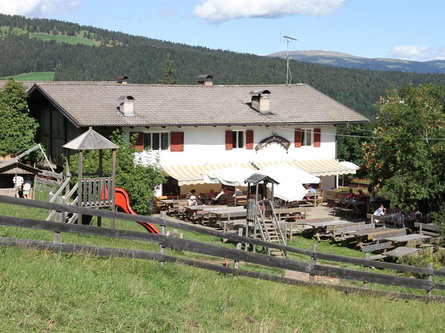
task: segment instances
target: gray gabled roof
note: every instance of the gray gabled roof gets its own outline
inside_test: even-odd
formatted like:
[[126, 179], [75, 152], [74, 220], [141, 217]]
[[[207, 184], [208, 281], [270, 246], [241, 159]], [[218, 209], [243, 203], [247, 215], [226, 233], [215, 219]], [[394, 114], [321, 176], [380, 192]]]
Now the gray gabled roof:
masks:
[[[280, 85], [232, 85], [228, 86], [172, 85], [120, 84], [108, 82], [49, 82], [36, 84], [31, 93], [39, 92], [43, 95], [71, 121], [77, 126], [187, 126], [272, 125], [361, 123], [370, 121], [365, 117], [306, 84], [299, 84], [290, 86]], [[250, 91], [270, 90], [270, 114], [261, 114], [252, 108]], [[134, 96], [134, 116], [126, 117], [118, 109], [120, 96]]]
[[98, 133], [91, 128], [89, 130], [67, 143], [62, 147], [69, 149], [80, 151], [81, 150], [92, 150], [113, 149], [118, 149], [119, 147], [115, 144]]
[[0, 162], [0, 173], [3, 174], [37, 174], [41, 172], [42, 171], [38, 169], [26, 164], [22, 163], [16, 158], [12, 158], [9, 160]]
[[267, 183], [279, 184], [279, 182], [278, 182], [272, 178], [266, 175], [261, 174], [257, 173], [255, 173], [250, 176], [250, 177], [243, 181], [246, 183], [250, 183], [249, 184], [255, 185], [263, 181]]

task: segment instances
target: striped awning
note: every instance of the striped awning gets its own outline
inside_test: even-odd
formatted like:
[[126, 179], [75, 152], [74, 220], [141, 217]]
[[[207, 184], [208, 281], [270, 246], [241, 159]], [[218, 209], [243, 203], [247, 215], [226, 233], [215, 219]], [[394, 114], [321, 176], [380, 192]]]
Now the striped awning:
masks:
[[327, 176], [349, 174], [355, 174], [356, 170], [342, 164], [334, 159], [323, 159], [319, 160], [300, 160], [278, 161], [262, 161], [254, 162], [254, 165], [260, 169], [271, 165], [285, 163], [299, 168], [313, 175], [318, 176]]
[[233, 163], [215, 163], [193, 164], [162, 165], [163, 171], [170, 176], [178, 180], [178, 186], [189, 185], [202, 184], [209, 183], [209, 178], [205, 176], [212, 171], [224, 169], [234, 167], [242, 167], [252, 171], [252, 174], [256, 169], [249, 163]]

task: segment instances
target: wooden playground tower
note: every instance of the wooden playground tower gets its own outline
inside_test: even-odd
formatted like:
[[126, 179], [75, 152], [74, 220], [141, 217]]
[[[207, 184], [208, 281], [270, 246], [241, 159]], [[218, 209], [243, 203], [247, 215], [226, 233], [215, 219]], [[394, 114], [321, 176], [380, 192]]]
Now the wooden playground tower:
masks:
[[[248, 197], [246, 223], [246, 235], [247, 237], [251, 236], [255, 238], [260, 238], [265, 241], [279, 244], [286, 245], [286, 240], [283, 235], [279, 222], [275, 213], [273, 202], [274, 194], [274, 185], [279, 183], [270, 177], [260, 174], [254, 173], [244, 182], [248, 184], [248, 190], [247, 195]], [[282, 251], [276, 250], [277, 253], [271, 253], [271, 249], [267, 248], [268, 254], [285, 255]], [[263, 188], [264, 195], [261, 199], [259, 191], [261, 185]], [[249, 230], [249, 223], [253, 223], [253, 234]], [[271, 184], [271, 189], [269, 192], [266, 185]], [[268, 192], [270, 193], [270, 198], [266, 197]], [[251, 198], [253, 194], [253, 199]]]
[[[55, 194], [50, 197], [50, 202], [55, 202], [74, 205], [81, 207], [97, 208], [108, 207], [113, 211], [115, 210], [115, 189], [116, 167], [116, 151], [119, 147], [95, 131], [90, 127], [88, 131], [67, 143], [63, 146], [66, 150], [66, 179], [62, 185]], [[83, 158], [84, 152], [89, 150], [98, 150], [99, 158], [97, 174], [86, 177], [83, 172]], [[70, 155], [71, 150], [77, 151], [78, 155], [78, 182], [70, 189], [71, 174]], [[103, 169], [103, 151], [110, 148], [112, 152], [111, 176], [104, 176]], [[82, 224], [82, 214], [73, 214], [66, 222], [73, 223], [77, 220], [77, 224]], [[71, 201], [70, 199], [77, 190], [77, 198]], [[52, 216], [57, 213], [52, 211], [46, 220], [50, 220]], [[56, 217], [56, 220], [65, 221], [65, 217]], [[98, 216], [98, 226], [101, 226], [101, 220]], [[111, 227], [114, 228], [114, 218], [111, 222]], [[65, 195], [61, 195], [65, 190]]]

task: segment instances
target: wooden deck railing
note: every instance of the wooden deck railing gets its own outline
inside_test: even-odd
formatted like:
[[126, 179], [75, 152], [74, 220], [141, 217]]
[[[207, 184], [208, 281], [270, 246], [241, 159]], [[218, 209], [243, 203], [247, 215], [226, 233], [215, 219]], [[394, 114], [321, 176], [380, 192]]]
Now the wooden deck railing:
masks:
[[[315, 248], [311, 251], [273, 243], [210, 229], [204, 229], [194, 225], [181, 223], [163, 218], [130, 215], [108, 211], [0, 196], [0, 202], [10, 204], [54, 210], [61, 212], [77, 213], [133, 221], [147, 222], [161, 225], [162, 234], [149, 234], [142, 232], [103, 228], [73, 224], [61, 223], [6, 216], [0, 216], [0, 225], [44, 230], [59, 233], [68, 233], [133, 240], [158, 243], [160, 247], [160, 252], [154, 252], [113, 248], [46, 242], [31, 240], [0, 238], [0, 245], [29, 247], [64, 252], [84, 252], [100, 255], [111, 255], [169, 262], [177, 262], [193, 266], [232, 274], [297, 285], [310, 285], [310, 283], [284, 278], [280, 276], [248, 271], [239, 269], [239, 262], [246, 262], [271, 267], [309, 273], [311, 277], [317, 275], [364, 282], [364, 288], [341, 286], [329, 286], [333, 288], [349, 292], [358, 292], [409, 299], [433, 300], [445, 303], [445, 297], [438, 296], [431, 294], [435, 290], [445, 290], [445, 284], [433, 280], [445, 277], [445, 271], [435, 270], [431, 267], [426, 268], [372, 261], [365, 259], [347, 257], [317, 252]], [[307, 262], [275, 257], [224, 247], [168, 236], [165, 231], [166, 227], [187, 230], [218, 237], [240, 244], [248, 243], [260, 246], [280, 249], [289, 253], [296, 253], [309, 256], [311, 260]], [[234, 260], [237, 264], [238, 268], [223, 267], [177, 256], [169, 256], [164, 253], [165, 248], [192, 252], [222, 258]], [[369, 283], [373, 283], [425, 290], [428, 295], [418, 295], [383, 291], [369, 290]], [[398, 272], [409, 272], [425, 275], [425, 279], [404, 277], [391, 274], [372, 273], [368, 272], [369, 267], [389, 269]], [[361, 270], [357, 270], [319, 264], [319, 260], [358, 265]]]

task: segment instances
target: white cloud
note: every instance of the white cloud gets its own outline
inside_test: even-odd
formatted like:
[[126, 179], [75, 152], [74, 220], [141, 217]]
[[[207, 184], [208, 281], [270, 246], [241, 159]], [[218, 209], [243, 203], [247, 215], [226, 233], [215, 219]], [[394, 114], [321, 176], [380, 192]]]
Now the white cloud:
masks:
[[314, 16], [325, 15], [332, 13], [341, 7], [347, 0], [204, 0], [202, 4], [195, 7], [194, 11], [194, 15], [212, 22], [223, 22], [231, 19], [253, 17], [263, 17], [270, 18], [279, 17], [287, 15], [300, 14], [306, 14]]
[[78, 8], [80, 4], [80, 0], [2, 0], [0, 3], [0, 13], [12, 15], [22, 15], [30, 17], [40, 17], [56, 13], [62, 13], [69, 12]]
[[437, 50], [432, 49], [426, 46], [420, 45], [398, 45], [393, 47], [388, 54], [390, 57], [409, 60], [416, 61], [442, 60], [445, 60], [445, 46]]

